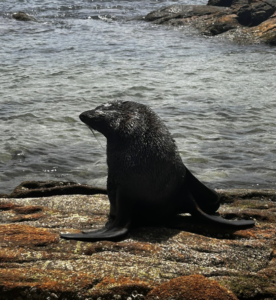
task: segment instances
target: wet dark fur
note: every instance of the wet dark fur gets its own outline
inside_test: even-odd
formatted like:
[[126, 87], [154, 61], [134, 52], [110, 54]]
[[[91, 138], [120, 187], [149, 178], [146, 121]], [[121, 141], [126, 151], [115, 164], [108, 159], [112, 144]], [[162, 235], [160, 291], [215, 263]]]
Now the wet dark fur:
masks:
[[220, 207], [219, 198], [216, 192], [210, 189], [197, 180], [184, 165], [178, 153], [176, 145], [167, 128], [160, 118], [147, 106], [135, 102], [125, 101], [114, 101], [100, 106], [93, 110], [87, 111], [80, 115], [80, 119], [91, 128], [100, 132], [107, 138], [107, 156], [108, 174], [107, 189], [110, 202], [110, 209], [109, 220], [102, 230], [88, 232], [81, 234], [62, 234], [61, 237], [69, 239], [90, 240], [113, 239], [124, 236], [135, 223], [141, 225], [151, 222], [160, 222], [180, 213], [191, 213], [194, 218], [212, 223], [217, 223], [221, 226], [239, 229], [246, 228], [254, 225], [254, 221], [228, 221], [216, 216], [211, 216]]

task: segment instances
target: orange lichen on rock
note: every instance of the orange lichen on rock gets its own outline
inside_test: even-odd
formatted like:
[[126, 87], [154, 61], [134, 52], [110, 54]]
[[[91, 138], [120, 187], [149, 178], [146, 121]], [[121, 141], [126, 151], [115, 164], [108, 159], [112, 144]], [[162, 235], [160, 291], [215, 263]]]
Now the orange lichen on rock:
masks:
[[153, 288], [152, 283], [143, 281], [138, 279], [133, 279], [126, 277], [120, 277], [117, 279], [109, 277], [105, 277], [104, 279], [91, 290], [92, 291], [91, 296], [96, 298], [104, 296], [119, 295], [122, 297], [130, 295], [131, 293], [135, 294], [135, 296], [138, 294], [145, 295]]
[[16, 222], [31, 221], [35, 221], [45, 216], [45, 214], [41, 213], [33, 213], [35, 214], [19, 215], [18, 215], [10, 219], [11, 222]]
[[171, 299], [178, 300], [195, 300], [193, 299], [202, 300], [218, 300], [216, 299], [225, 300], [237, 300], [238, 298], [231, 292], [225, 288], [221, 286], [218, 282], [208, 279], [201, 275], [193, 275], [189, 276], [184, 276], [173, 279], [161, 285], [154, 289], [147, 295], [146, 300], [153, 300], [158, 299], [167, 300]]
[[261, 239], [275, 239], [276, 237], [276, 229], [274, 224], [266, 224], [262, 226], [260, 226], [256, 225], [255, 227], [247, 230], [240, 230], [235, 232], [234, 235], [240, 238], [244, 238]]
[[150, 255], [156, 254], [157, 252], [161, 251], [161, 247], [148, 243], [143, 243], [136, 242], [131, 244], [129, 243], [122, 243], [122, 245], [126, 251], [131, 253], [137, 255], [141, 253], [145, 254], [147, 253]]
[[8, 243], [8, 244], [12, 243], [16, 245], [20, 245], [20, 246], [24, 245], [29, 246], [27, 245], [44, 246], [53, 243], [57, 243], [59, 239], [59, 235], [57, 234], [51, 233], [48, 229], [32, 227], [33, 226], [14, 224], [8, 224], [6, 225], [0, 225], [0, 243]]
[[0, 202], [0, 211], [5, 210], [10, 210], [16, 208], [14, 207], [18, 207], [20, 206], [13, 203], [7, 202]]
[[7, 292], [14, 289], [27, 288], [35, 287], [40, 290], [47, 290], [57, 292], [75, 292], [82, 289], [86, 290], [98, 282], [91, 274], [82, 272], [77, 273], [72, 271], [58, 270], [43, 270], [35, 268], [25, 268], [23, 273], [21, 269], [12, 268], [14, 269], [2, 269], [0, 279], [0, 292]]
[[8, 261], [12, 262], [17, 258], [20, 253], [19, 254], [18, 250], [14, 250], [10, 248], [7, 247], [3, 248], [5, 247], [1, 248], [0, 249], [0, 263], [5, 262], [10, 262]]
[[16, 213], [21, 214], [31, 214], [39, 212], [46, 209], [45, 208], [45, 207], [33, 205], [30, 205], [26, 206], [22, 206], [16, 207], [13, 209]]
[[154, 287], [149, 283], [136, 279], [131, 279], [123, 277], [117, 279], [113, 278], [105, 278], [99, 283], [99, 279], [92, 274], [83, 272], [77, 272], [65, 270], [43, 270], [36, 268], [25, 268], [23, 273], [21, 269], [14, 268], [12, 269], [5, 269], [1, 270], [0, 283], [0, 292], [4, 299], [12, 299], [12, 291], [19, 291], [21, 295], [27, 290], [27, 299], [31, 298], [32, 291], [35, 290], [35, 295], [45, 292], [53, 292], [59, 295], [67, 295], [71, 299], [70, 295], [75, 299], [74, 295], [78, 294], [78, 299], [83, 299], [88, 296], [94, 299], [102, 298], [103, 299], [114, 299], [113, 295], [128, 296], [131, 294], [136, 295], [140, 294], [145, 295]]

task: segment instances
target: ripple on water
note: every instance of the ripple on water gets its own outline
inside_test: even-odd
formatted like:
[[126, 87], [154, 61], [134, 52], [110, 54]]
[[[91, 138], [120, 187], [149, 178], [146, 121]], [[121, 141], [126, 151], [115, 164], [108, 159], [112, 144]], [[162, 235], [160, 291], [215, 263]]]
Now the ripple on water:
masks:
[[[273, 64], [276, 55], [274, 48], [262, 45], [240, 46], [229, 42], [200, 37], [190, 28], [176, 28], [161, 26], [139, 21], [139, 17], [157, 8], [176, 3], [172, 1], [89, 1], [81, 2], [62, 0], [57, 2], [53, 0], [43, 1], [33, 0], [21, 2], [12, 0], [0, 4], [0, 33], [4, 47], [0, 48], [0, 76], [1, 80], [0, 99], [1, 136], [0, 153], [0, 192], [8, 192], [23, 180], [43, 179], [73, 180], [85, 183], [99, 182], [105, 184], [106, 169], [104, 145], [105, 139], [97, 134], [100, 144], [78, 118], [80, 113], [112, 99], [131, 100], [150, 105], [164, 120], [173, 134], [184, 162], [199, 178], [214, 187], [260, 187], [275, 188], [275, 126], [276, 101], [274, 92], [276, 70]], [[17, 22], [11, 18], [12, 13], [23, 10], [36, 18], [39, 22]], [[197, 1], [198, 5], [207, 1]], [[187, 0], [182, 4], [193, 3]]]

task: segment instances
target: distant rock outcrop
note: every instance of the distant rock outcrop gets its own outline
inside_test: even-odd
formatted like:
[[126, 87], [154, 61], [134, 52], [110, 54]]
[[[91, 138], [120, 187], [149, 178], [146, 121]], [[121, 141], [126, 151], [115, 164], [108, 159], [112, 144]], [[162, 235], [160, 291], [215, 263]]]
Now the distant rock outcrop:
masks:
[[29, 15], [24, 12], [17, 12], [19, 13], [15, 13], [12, 15], [12, 19], [13, 18], [18, 21], [38, 21], [35, 18]]
[[221, 35], [235, 41], [245, 43], [267, 43], [272, 45], [276, 45], [276, 0], [209, 0], [208, 5], [174, 5], [149, 13], [145, 18], [146, 20], [157, 24], [180, 25], [189, 24], [198, 29], [202, 34], [212, 36], [217, 35]]

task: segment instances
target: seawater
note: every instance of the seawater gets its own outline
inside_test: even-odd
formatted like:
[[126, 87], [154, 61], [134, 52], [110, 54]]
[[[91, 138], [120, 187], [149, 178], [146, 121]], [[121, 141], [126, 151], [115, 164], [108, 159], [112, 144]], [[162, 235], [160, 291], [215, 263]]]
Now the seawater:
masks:
[[[59, 180], [101, 185], [105, 185], [106, 171], [105, 139], [98, 133], [96, 139], [78, 117], [79, 113], [111, 100], [130, 100], [149, 105], [161, 116], [174, 136], [185, 165], [201, 180], [216, 188], [275, 188], [276, 178], [276, 120], [276, 96], [275, 92], [276, 66], [276, 49], [265, 45], [237, 45], [217, 37], [211, 38], [200, 36], [190, 27], [174, 28], [145, 22], [142, 17], [153, 10], [176, 3], [189, 4], [206, 4], [207, 1], [167, 1], [89, 0], [85, 1], [53, 0], [44, 1], [32, 0], [8, 0], [0, 3], [0, 168], [0, 193], [7, 193], [24, 180]], [[11, 18], [12, 13], [23, 11], [35, 17], [39, 22], [18, 22]]]

